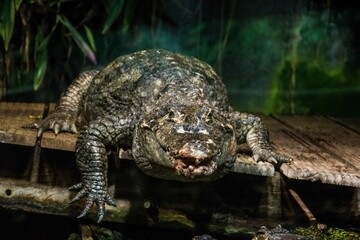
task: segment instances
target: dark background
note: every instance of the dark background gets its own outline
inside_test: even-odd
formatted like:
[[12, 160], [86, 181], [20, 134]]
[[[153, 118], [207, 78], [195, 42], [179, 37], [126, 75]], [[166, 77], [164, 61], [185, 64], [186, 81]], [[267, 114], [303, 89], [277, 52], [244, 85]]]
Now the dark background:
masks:
[[[11, 0], [0, 0], [0, 101], [42, 102], [56, 102], [60, 95], [80, 72], [92, 68], [100, 69], [106, 64], [120, 55], [143, 49], [162, 48], [194, 56], [211, 64], [227, 85], [231, 103], [237, 110], [251, 112], [301, 114], [317, 114], [350, 117], [360, 117], [359, 105], [360, 95], [360, 35], [360, 1], [328, 0], [267, 0], [145, 0]], [[31, 232], [40, 239], [65, 239], [72, 232], [79, 232], [78, 220], [0, 209], [0, 239], [25, 239]], [[135, 227], [127, 231], [135, 233], [146, 230]], [[170, 236], [181, 238], [178, 232], [169, 232], [166, 236]], [[181, 239], [190, 239], [192, 233]], [[307, 201], [315, 204], [323, 202]], [[306, 184], [304, 189], [310, 189]], [[89, 223], [84, 219], [83, 224]]]
[[360, 100], [359, 59], [359, 9], [360, 3], [336, 0], [320, 1], [312, 0], [283, 1], [198, 0], [154, 0], [148, 1], [108, 0], [104, 1], [96, 0], [87, 1], [73, 0], [45, 1], [14, 1], [21, 3], [14, 7], [12, 16], [10, 0], [0, 2], [2, 30], [13, 27], [13, 31], [9, 40], [0, 40], [1, 53], [0, 58], [1, 67], [0, 78], [1, 99], [9, 101], [44, 102], [56, 102], [59, 96], [79, 72], [92, 68], [100, 68], [120, 55], [142, 49], [155, 48], [162, 48], [194, 56], [211, 64], [222, 77], [227, 86], [232, 105], [238, 110], [252, 112], [306, 114], [318, 114], [357, 117], [360, 113], [355, 107]]

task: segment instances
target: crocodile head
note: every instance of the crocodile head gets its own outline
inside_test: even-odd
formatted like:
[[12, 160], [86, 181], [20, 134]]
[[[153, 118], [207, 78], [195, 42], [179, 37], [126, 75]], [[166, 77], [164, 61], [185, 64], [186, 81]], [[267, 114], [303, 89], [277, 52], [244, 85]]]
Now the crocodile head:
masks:
[[136, 130], [133, 145], [133, 154], [138, 166], [146, 173], [160, 178], [173, 179], [183, 181], [206, 180], [219, 178], [229, 172], [235, 161], [236, 149], [236, 144], [235, 133], [233, 127], [221, 112], [216, 109], [207, 106], [187, 105], [175, 105], [169, 104], [163, 107], [159, 107], [155, 109], [140, 120]]

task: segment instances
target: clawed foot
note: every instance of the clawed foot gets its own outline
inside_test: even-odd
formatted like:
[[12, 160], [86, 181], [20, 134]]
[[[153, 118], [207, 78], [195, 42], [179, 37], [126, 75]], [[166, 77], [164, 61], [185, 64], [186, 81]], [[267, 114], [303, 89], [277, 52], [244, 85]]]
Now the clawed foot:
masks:
[[68, 188], [71, 190], [79, 190], [78, 194], [71, 200], [70, 199], [69, 204], [77, 201], [85, 197], [86, 197], [86, 202], [85, 206], [83, 210], [78, 217], [79, 218], [83, 217], [89, 213], [90, 212], [93, 205], [96, 204], [98, 208], [98, 224], [103, 219], [105, 212], [105, 203], [111, 206], [116, 206], [115, 200], [108, 194], [107, 190], [104, 189], [98, 186], [91, 188], [81, 183], [80, 183]]
[[38, 133], [37, 134], [39, 138], [45, 130], [53, 130], [56, 135], [60, 132], [60, 131], [65, 132], [77, 133], [77, 129], [75, 123], [75, 117], [74, 117], [69, 113], [58, 112], [54, 112], [44, 119], [38, 121], [34, 123], [28, 124], [21, 126], [24, 128], [29, 128], [38, 129]]
[[253, 153], [253, 159], [257, 162], [261, 161], [268, 162], [274, 165], [278, 165], [284, 163], [290, 163], [294, 160], [293, 159], [284, 155], [279, 154], [271, 150], [263, 149]]

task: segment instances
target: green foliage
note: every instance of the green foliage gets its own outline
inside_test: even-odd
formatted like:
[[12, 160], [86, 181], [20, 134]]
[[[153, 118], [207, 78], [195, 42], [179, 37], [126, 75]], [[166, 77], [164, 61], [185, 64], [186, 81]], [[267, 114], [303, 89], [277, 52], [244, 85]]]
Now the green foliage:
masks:
[[[356, 91], [360, 87], [357, 83], [354, 84], [345, 69], [347, 62], [347, 51], [344, 45], [345, 34], [340, 34], [340, 30], [334, 25], [327, 22], [328, 11], [322, 14], [305, 14], [296, 19], [291, 26], [289, 33], [290, 39], [286, 51], [281, 59], [275, 66], [270, 97], [268, 98], [267, 103], [266, 112], [298, 113], [314, 113], [316, 108], [331, 114], [336, 114], [334, 110], [339, 110], [342, 106], [346, 104], [346, 95], [350, 95], [349, 87]], [[337, 114], [346, 114], [337, 111]]]
[[4, 47], [7, 52], [9, 48], [9, 43], [12, 36], [13, 31], [14, 27], [15, 15], [16, 11], [18, 11], [20, 5], [22, 1], [23, 0], [4, 0], [0, 1], [0, 35], [4, 43]]
[[229, 47], [228, 51], [233, 59], [238, 62], [236, 66], [229, 66], [225, 72], [224, 79], [230, 79], [229, 83], [230, 89], [229, 93], [235, 107], [239, 109], [255, 112], [263, 112], [266, 106], [266, 102], [272, 91], [277, 91], [276, 87], [272, 88], [272, 79], [277, 69], [277, 66], [281, 61], [286, 50], [284, 40], [286, 37], [286, 33], [284, 29], [287, 29], [285, 23], [279, 19], [268, 17], [263, 17], [250, 20], [240, 25], [237, 23], [233, 27], [236, 31], [229, 42]]
[[137, 5], [137, 0], [133, 0], [131, 1], [127, 1], [125, 5], [124, 14], [123, 24], [122, 29], [123, 32], [128, 32], [131, 23], [133, 19], [135, 10]]
[[92, 50], [96, 51], [96, 48], [94, 36], [91, 29], [88, 26], [84, 25], [85, 33], [86, 31], [87, 40], [88, 40], [90, 45], [92, 49]]
[[42, 31], [38, 31], [35, 40], [35, 52], [34, 56], [35, 68], [35, 72], [33, 77], [34, 89], [37, 90], [42, 82], [46, 73], [48, 56], [47, 47], [50, 35], [49, 34], [46, 38], [43, 34]]
[[[0, 2], [0, 36], [3, 41], [3, 48], [5, 52], [5, 69], [11, 69], [15, 67], [19, 70], [22, 69], [25, 71], [6, 71], [5, 80], [12, 88], [19, 92], [27, 91], [29, 87], [29, 79], [32, 79], [32, 84], [35, 91], [39, 89], [46, 75], [48, 64], [48, 45], [54, 32], [58, 31], [59, 26], [67, 28], [69, 34], [65, 33], [64, 37], [71, 38], [83, 53], [91, 62], [96, 63], [96, 57], [94, 51], [96, 48], [94, 38], [90, 29], [84, 26], [87, 38], [91, 45], [91, 48], [78, 29], [68, 19], [65, 15], [61, 14], [61, 6], [67, 2], [67, 0], [61, 0], [49, 3], [40, 1], [23, 2], [20, 0], [6, 0]], [[23, 38], [20, 48], [15, 46], [11, 49], [11, 39], [13, 35], [13, 31], [16, 18], [21, 18], [21, 21], [23, 30], [17, 29], [17, 35], [23, 31], [26, 32]], [[41, 20], [36, 19], [36, 15], [39, 9], [47, 9], [40, 12], [49, 14], [40, 17]], [[46, 30], [50, 27], [50, 31]], [[12, 73], [19, 72], [16, 74]]]
[[102, 34], [106, 33], [109, 29], [113, 23], [118, 17], [122, 9], [124, 4], [124, 0], [106, 0], [108, 1], [103, 1], [107, 14], [107, 18], [106, 19], [103, 27]]
[[63, 91], [66, 85], [82, 70], [92, 68], [98, 63], [102, 65], [122, 54], [148, 48], [162, 48], [194, 56], [212, 65], [226, 83], [232, 105], [242, 111], [273, 113], [293, 113], [297, 114], [314, 113], [341, 115], [349, 114], [349, 108], [343, 107], [360, 100], [360, 91], [357, 50], [348, 46], [350, 41], [356, 42], [348, 24], [357, 20], [342, 13], [335, 16], [327, 7], [315, 11], [298, 8], [293, 12], [294, 2], [281, 5], [282, 13], [276, 12], [278, 5], [264, 4], [254, 7], [253, 3], [239, 5], [237, 0], [210, 1], [147, 1], [127, 0], [86, 1], [76, 0], [38, 1], [5, 0], [0, 2], [0, 67], [0, 82], [7, 82], [7, 92], [21, 92], [38, 90], [37, 95], [44, 94], [43, 89], [52, 86], [51, 91]]
[[301, 227], [296, 228], [295, 232], [298, 234], [305, 235], [303, 236], [309, 237], [314, 240], [345, 240], [360, 239], [360, 234], [352, 231], [339, 228], [330, 228], [323, 230], [319, 230], [312, 226], [307, 228]]
[[[72, 38], [75, 42], [84, 55], [88, 57], [89, 60], [95, 64], [96, 62], [96, 58], [95, 54], [79, 32], [64, 15], [57, 15], [58, 20], [68, 29]], [[88, 30], [88, 38], [90, 32]], [[90, 34], [90, 38], [91, 40], [91, 35], [93, 34]], [[93, 43], [95, 49], [95, 45], [93, 41]]]
[[[29, 1], [23, 2], [20, 0], [5, 0], [0, 2], [0, 40], [1, 49], [5, 55], [5, 59], [0, 59], [5, 73], [0, 81], [8, 83], [8, 90], [21, 93], [29, 90], [31, 84], [34, 91], [38, 90], [41, 86], [47, 74], [49, 65], [48, 62], [54, 53], [60, 56], [53, 47], [49, 53], [49, 45], [59, 45], [52, 42], [67, 39], [69, 44], [65, 53], [67, 52], [66, 56], [62, 57], [65, 61], [65, 68], [70, 60], [73, 50], [71, 42], [75, 43], [77, 47], [92, 64], [97, 64], [97, 58], [95, 52], [97, 47], [95, 35], [92, 26], [97, 20], [92, 20], [104, 16], [103, 12], [106, 11], [105, 18], [103, 22], [102, 29], [103, 34], [107, 33], [124, 11], [122, 29], [124, 33], [128, 30], [132, 21], [137, 1], [113, 0], [102, 1], [98, 2], [94, 1], [82, 1], [78, 0], [72, 1], [65, 0], [49, 1]], [[66, 9], [70, 4], [84, 10], [83, 12], [78, 11], [75, 16]], [[16, 32], [16, 41], [11, 45], [15, 26], [18, 28]], [[55, 34], [56, 40], [52, 39]], [[20, 46], [17, 44], [21, 39]], [[15, 67], [17, 71], [12, 71]]]

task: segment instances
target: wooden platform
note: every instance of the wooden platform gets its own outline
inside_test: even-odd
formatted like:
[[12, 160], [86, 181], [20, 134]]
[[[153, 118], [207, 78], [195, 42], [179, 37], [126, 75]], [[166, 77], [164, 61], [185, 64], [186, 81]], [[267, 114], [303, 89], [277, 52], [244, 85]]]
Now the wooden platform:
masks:
[[[119, 150], [109, 170], [109, 176], [113, 175], [109, 190], [116, 199], [117, 207], [106, 206], [105, 221], [136, 224], [150, 226], [158, 224], [162, 227], [180, 226], [192, 229], [199, 229], [205, 217], [208, 224], [202, 227], [211, 232], [234, 234], [241, 231], [248, 221], [243, 218], [250, 213], [254, 216], [264, 216], [274, 219], [285, 216], [296, 219], [299, 209], [307, 215], [309, 210], [300, 203], [299, 197], [290, 197], [296, 189], [319, 217], [335, 213], [334, 217], [349, 215], [357, 219], [360, 215], [360, 135], [360, 119], [342, 119], [319, 116], [260, 116], [269, 129], [275, 150], [293, 158], [294, 162], [290, 165], [284, 164], [277, 169], [271, 164], [262, 162], [257, 163], [250, 157], [251, 151], [244, 145], [240, 146], [240, 151], [232, 174], [218, 181], [207, 183], [186, 184], [156, 179], [143, 175], [133, 163], [130, 151]], [[56, 136], [53, 132], [45, 132], [41, 138], [37, 138], [37, 130], [20, 128], [24, 125], [33, 122], [51, 112], [55, 105], [0, 102], [0, 148], [2, 156], [0, 160], [0, 207], [12, 209], [20, 209], [25, 211], [75, 217], [82, 210], [83, 202], [69, 205], [68, 201], [75, 195], [66, 188], [79, 181], [80, 177], [76, 168], [74, 151], [77, 135], [62, 132]], [[342, 204], [342, 208], [330, 207], [330, 212], [323, 208], [323, 201], [335, 206]], [[88, 218], [96, 220], [96, 208], [94, 208]], [[201, 217], [190, 217], [200, 209], [202, 213]], [[152, 205], [157, 206], [156, 210], [145, 208]], [[334, 196], [334, 190], [339, 194]]]
[[[348, 186], [360, 187], [360, 119], [346, 119], [318, 116], [270, 116], [260, 115], [260, 116], [269, 129], [274, 148], [279, 152], [293, 158], [294, 162], [290, 165], [284, 163], [280, 168], [280, 170], [287, 178], [311, 181], [318, 181], [325, 183]], [[23, 129], [21, 126], [36, 120], [35, 118], [41, 117], [49, 107], [44, 104], [14, 103], [0, 102], [0, 142], [14, 144], [29, 146], [35, 146], [37, 141], [36, 136], [36, 130]], [[248, 155], [244, 153], [239, 153], [233, 172], [259, 175], [264, 176], [273, 176], [275, 172], [274, 167], [270, 164], [262, 162], [257, 163]], [[47, 148], [68, 151], [74, 151], [74, 148], [77, 136], [69, 133], [62, 133], [56, 136], [51, 132], [45, 132], [39, 141], [41, 148]], [[131, 153], [120, 151], [120, 158], [131, 158]], [[52, 108], [50, 105], [50, 112]]]

